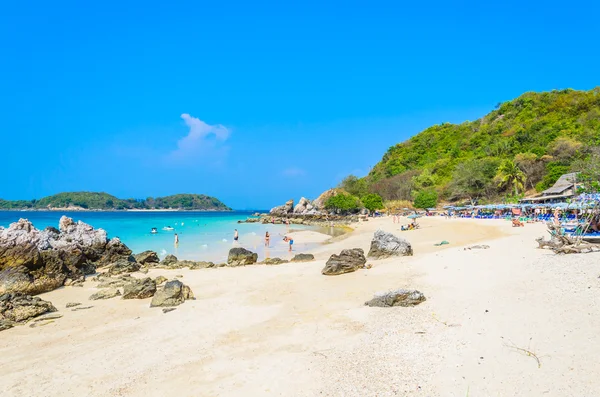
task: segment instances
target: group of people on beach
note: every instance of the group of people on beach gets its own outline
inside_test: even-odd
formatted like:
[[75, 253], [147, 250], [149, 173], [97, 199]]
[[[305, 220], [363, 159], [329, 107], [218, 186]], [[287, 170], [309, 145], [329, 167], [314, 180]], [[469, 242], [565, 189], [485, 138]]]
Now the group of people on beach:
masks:
[[[294, 241], [293, 239], [287, 236], [284, 236], [283, 241], [287, 242], [289, 247], [289, 251], [291, 252], [293, 247]], [[264, 244], [266, 248], [270, 247], [270, 241], [271, 237], [268, 231], [266, 231], [264, 239]], [[234, 241], [238, 242], [239, 238], [239, 234], [237, 229], [235, 229], [234, 232]]]

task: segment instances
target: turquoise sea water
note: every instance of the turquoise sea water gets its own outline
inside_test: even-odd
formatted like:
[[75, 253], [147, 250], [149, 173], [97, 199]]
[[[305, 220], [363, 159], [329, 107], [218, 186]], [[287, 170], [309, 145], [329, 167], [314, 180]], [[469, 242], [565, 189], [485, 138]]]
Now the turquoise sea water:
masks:
[[[154, 250], [162, 257], [168, 254], [175, 254], [179, 259], [202, 260], [221, 262], [226, 260], [229, 249], [235, 246], [241, 246], [258, 253], [260, 261], [267, 256], [288, 258], [287, 245], [282, 240], [288, 229], [285, 225], [246, 223], [237, 224], [237, 220], [244, 220], [253, 213], [245, 211], [221, 212], [185, 212], [181, 211], [161, 212], [85, 212], [33, 211], [0, 211], [0, 225], [5, 227], [21, 218], [29, 219], [37, 228], [42, 229], [48, 226], [58, 227], [59, 218], [63, 215], [85, 222], [96, 228], [101, 228], [107, 231], [109, 237], [118, 237], [136, 253], [146, 250]], [[267, 230], [271, 236], [271, 248], [264, 248], [264, 235]], [[298, 252], [312, 247], [295, 244], [293, 249]], [[238, 229], [240, 238], [236, 244], [233, 240], [234, 229]], [[174, 233], [179, 235], [179, 246], [174, 245]], [[292, 230], [307, 229], [308, 227], [294, 225]], [[157, 234], [149, 233], [154, 226], [159, 230]], [[175, 229], [168, 231], [162, 229], [169, 226]]]

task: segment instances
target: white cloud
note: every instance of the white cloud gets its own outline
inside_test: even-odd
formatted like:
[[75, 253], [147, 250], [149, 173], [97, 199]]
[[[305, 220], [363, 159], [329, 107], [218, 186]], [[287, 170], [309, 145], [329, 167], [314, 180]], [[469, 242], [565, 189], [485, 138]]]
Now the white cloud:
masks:
[[307, 173], [304, 170], [296, 167], [292, 167], [285, 169], [282, 171], [282, 175], [288, 177], [296, 177], [303, 176]]
[[221, 143], [227, 140], [230, 134], [230, 130], [221, 124], [211, 125], [201, 120], [186, 113], [181, 115], [181, 117], [189, 128], [188, 134], [177, 142], [177, 148], [169, 154], [169, 158], [174, 159], [186, 159], [192, 157], [201, 156], [218, 149]]

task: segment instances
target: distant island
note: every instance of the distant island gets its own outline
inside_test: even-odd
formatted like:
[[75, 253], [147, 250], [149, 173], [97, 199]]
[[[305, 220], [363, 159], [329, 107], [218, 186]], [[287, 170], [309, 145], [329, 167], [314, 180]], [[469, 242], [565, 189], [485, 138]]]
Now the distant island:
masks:
[[102, 192], [65, 192], [35, 200], [6, 200], [0, 199], [0, 210], [103, 210], [107, 211], [114, 210], [184, 210], [207, 211], [232, 211], [229, 207], [216, 198], [200, 194], [179, 194], [162, 197], [149, 197], [145, 199], [120, 199], [112, 195]]

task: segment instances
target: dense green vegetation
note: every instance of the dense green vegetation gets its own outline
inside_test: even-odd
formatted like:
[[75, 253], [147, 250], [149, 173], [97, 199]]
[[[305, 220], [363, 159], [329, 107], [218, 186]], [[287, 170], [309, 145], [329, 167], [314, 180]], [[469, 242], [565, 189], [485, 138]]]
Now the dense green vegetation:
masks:
[[345, 213], [350, 212], [354, 212], [358, 211], [361, 207], [361, 203], [359, 199], [355, 196], [351, 194], [343, 192], [339, 192], [333, 196], [329, 197], [325, 203], [325, 208], [331, 210], [335, 210], [339, 212]]
[[38, 209], [59, 208], [78, 207], [92, 210], [114, 210], [137, 209], [170, 209], [193, 210], [220, 210], [225, 211], [231, 209], [216, 198], [204, 195], [192, 194], [179, 194], [170, 196], [144, 199], [120, 199], [107, 193], [87, 192], [68, 192], [46, 197], [39, 200], [24, 201], [26, 200], [10, 201], [0, 199], [0, 209]]
[[361, 198], [361, 202], [363, 203], [364, 207], [371, 211], [379, 210], [384, 208], [382, 197], [379, 195], [374, 193], [370, 193], [365, 195]]
[[505, 199], [523, 195], [526, 190], [543, 190], [549, 187], [565, 172], [584, 171], [590, 187], [599, 168], [589, 169], [593, 159], [599, 158], [600, 136], [600, 87], [588, 91], [564, 90], [539, 93], [528, 92], [513, 100], [497, 105], [495, 110], [478, 120], [459, 124], [444, 123], [430, 127], [406, 141], [390, 147], [381, 160], [365, 178], [346, 177], [340, 186], [349, 192], [360, 197], [368, 192], [378, 193], [386, 200], [414, 200], [418, 193], [425, 190], [435, 190], [442, 199], [452, 201], [463, 200], [480, 201]]
[[414, 204], [415, 208], [422, 209], [435, 208], [437, 204], [438, 196], [437, 191], [430, 189], [426, 190], [422, 190], [418, 192], [415, 196], [414, 200]]

